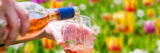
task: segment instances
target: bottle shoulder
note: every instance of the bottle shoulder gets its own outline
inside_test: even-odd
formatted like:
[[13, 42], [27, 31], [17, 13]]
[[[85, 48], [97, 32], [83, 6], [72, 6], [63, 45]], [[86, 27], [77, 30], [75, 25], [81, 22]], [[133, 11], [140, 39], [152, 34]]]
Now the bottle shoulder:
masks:
[[36, 3], [32, 2], [18, 2], [18, 5], [24, 8], [29, 11], [45, 11], [45, 8], [42, 6]]
[[27, 10], [27, 12], [29, 13], [29, 17], [30, 19], [37, 18], [35, 19], [39, 18], [43, 18], [41, 17], [45, 16], [46, 12], [46, 9], [42, 6], [36, 3], [32, 2], [18, 2], [18, 5], [26, 10]]

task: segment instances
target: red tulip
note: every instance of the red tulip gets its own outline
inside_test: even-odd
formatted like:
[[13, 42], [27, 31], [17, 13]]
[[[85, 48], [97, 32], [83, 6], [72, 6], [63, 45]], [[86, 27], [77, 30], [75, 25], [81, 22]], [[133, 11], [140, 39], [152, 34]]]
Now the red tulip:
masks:
[[6, 47], [7, 46], [2, 46], [4, 47], [0, 47], [0, 53], [5, 53]]
[[104, 14], [103, 16], [105, 21], [109, 21], [111, 17], [111, 15], [109, 14]]
[[100, 0], [89, 0], [90, 2], [95, 3], [99, 1]]

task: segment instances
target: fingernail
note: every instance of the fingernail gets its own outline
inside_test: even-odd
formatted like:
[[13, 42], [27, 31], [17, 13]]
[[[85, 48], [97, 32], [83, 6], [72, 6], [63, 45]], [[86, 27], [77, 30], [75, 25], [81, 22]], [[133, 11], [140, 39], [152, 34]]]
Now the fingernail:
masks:
[[23, 36], [25, 36], [26, 32], [27, 31], [25, 31], [20, 34]]

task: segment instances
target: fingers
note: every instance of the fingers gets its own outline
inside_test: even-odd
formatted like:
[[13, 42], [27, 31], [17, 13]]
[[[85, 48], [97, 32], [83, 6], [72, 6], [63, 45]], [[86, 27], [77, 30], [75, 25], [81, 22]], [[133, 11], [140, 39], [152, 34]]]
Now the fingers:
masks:
[[1, 24], [6, 24], [3, 22], [6, 22], [6, 20], [3, 13], [0, 13], [0, 27], [0, 31], [4, 31], [5, 29], [6, 28], [2, 25]]
[[19, 28], [20, 27], [20, 23], [17, 15], [15, 11], [14, 10], [12, 5], [6, 4], [8, 5], [4, 5], [6, 6], [5, 9], [5, 15], [7, 18], [7, 20], [9, 28], [9, 32], [6, 40], [5, 39], [5, 44], [8, 45], [14, 41], [15, 41], [19, 31], [18, 27]]
[[[5, 28], [6, 24], [5, 20], [6, 22], [6, 20], [3, 13], [2, 8], [0, 10], [1, 11], [0, 14], [0, 42], [3, 42], [4, 40], [5, 35], [6, 37], [5, 33], [6, 35], [6, 26]], [[5, 23], [4, 24], [4, 22], [5, 22]]]
[[0, 29], [0, 42], [3, 42], [3, 37], [5, 33], [5, 31]]
[[4, 43], [5, 40], [8, 35], [8, 29], [4, 28], [6, 29], [0, 29], [0, 44]]
[[2, 38], [1, 36], [2, 42], [7, 38], [8, 34], [8, 30], [7, 28], [4, 32]]
[[[29, 26], [29, 24], [28, 13], [21, 8], [16, 5], [15, 4], [15, 0], [2, 0], [2, 2], [4, 10], [5, 16], [7, 20], [8, 24], [8, 29], [9, 27], [7, 38], [5, 40], [5, 44], [8, 45], [14, 41], [15, 41], [17, 36], [19, 33], [20, 32], [21, 35], [25, 35], [25, 33], [26, 33]], [[19, 31], [19, 27], [21, 30]]]
[[19, 19], [20, 17], [21, 23], [20, 21], [21, 24], [21, 28], [20, 33], [23, 37], [24, 36], [28, 29], [30, 24], [29, 23], [29, 18], [27, 17], [29, 17], [27, 12], [23, 9], [18, 6], [15, 6], [16, 14], [17, 12]]
[[5, 44], [8, 44], [15, 40], [16, 40], [17, 34], [18, 36], [19, 28], [18, 30], [20, 23], [19, 25], [18, 18], [18, 17], [14, 11], [11, 11], [7, 13], [6, 16], [7, 18], [8, 16], [7, 20], [8, 20], [9, 29], [9, 33], [6, 40], [5, 39]]

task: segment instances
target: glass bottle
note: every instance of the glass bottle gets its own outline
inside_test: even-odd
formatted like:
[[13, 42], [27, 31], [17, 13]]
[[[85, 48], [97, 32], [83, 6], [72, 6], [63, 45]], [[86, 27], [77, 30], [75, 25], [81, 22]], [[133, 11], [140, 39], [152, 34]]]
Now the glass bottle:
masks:
[[46, 37], [43, 35], [43, 36], [39, 34], [42, 34], [45, 28], [50, 21], [55, 21], [69, 19], [73, 18], [76, 14], [79, 14], [79, 12], [77, 8], [75, 7], [68, 7], [53, 9], [46, 9], [40, 5], [32, 2], [18, 2], [18, 5], [23, 8], [27, 10], [29, 14], [30, 23], [30, 27], [29, 27], [28, 31], [24, 37], [23, 35], [23, 37], [19, 35], [16, 41], [11, 44], [14, 44], [27, 41], [37, 39], [42, 37]]

